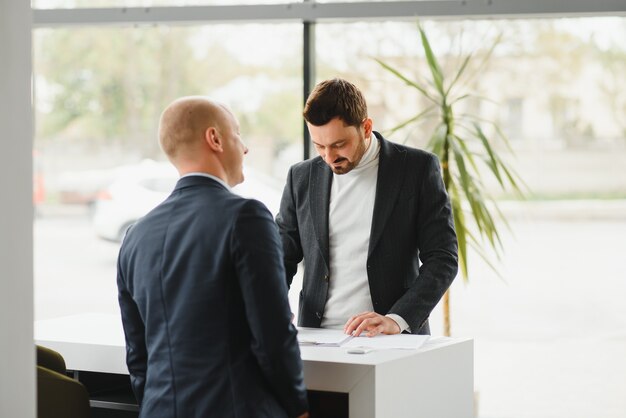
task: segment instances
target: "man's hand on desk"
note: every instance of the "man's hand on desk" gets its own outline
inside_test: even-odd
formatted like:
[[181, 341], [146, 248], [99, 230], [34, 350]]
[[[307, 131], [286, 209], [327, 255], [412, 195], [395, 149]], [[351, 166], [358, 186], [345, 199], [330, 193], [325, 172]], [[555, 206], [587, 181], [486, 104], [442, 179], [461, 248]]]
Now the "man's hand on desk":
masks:
[[392, 319], [386, 316], [381, 315], [375, 312], [365, 312], [351, 317], [346, 323], [344, 327], [344, 331], [346, 334], [358, 336], [362, 334], [368, 337], [372, 337], [381, 334], [399, 334], [401, 331], [399, 325]]
[[306, 412], [305, 413], [297, 417], [298, 418], [309, 418], [309, 414], [310, 413]]

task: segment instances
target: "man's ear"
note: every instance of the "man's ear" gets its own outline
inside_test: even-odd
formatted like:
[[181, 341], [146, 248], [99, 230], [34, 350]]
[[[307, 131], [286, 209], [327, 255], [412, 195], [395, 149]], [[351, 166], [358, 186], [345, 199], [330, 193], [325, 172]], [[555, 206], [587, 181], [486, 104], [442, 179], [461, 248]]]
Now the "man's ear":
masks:
[[219, 135], [215, 127], [209, 127], [205, 132], [205, 140], [211, 149], [217, 152], [223, 152], [223, 147], [222, 140]]
[[371, 135], [373, 127], [373, 122], [371, 118], [366, 118], [363, 123], [365, 137], [367, 138]]

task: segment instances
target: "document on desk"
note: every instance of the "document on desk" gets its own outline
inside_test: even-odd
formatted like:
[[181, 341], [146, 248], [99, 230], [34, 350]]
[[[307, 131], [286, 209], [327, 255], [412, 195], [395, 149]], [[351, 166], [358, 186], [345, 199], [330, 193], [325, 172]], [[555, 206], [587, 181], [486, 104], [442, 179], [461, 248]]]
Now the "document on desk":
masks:
[[429, 335], [398, 334], [396, 335], [378, 335], [374, 337], [364, 337], [366, 336], [353, 337], [342, 344], [342, 347], [353, 348], [390, 349], [408, 349], [417, 350], [428, 340]]
[[316, 328], [298, 327], [298, 333], [297, 337], [300, 345], [331, 346], [338, 347], [353, 337], [349, 335], [346, 335], [343, 331], [334, 329]]
[[341, 330], [318, 328], [314, 328], [298, 327], [298, 340], [300, 345], [307, 346], [305, 345], [336, 347], [357, 348], [386, 349], [419, 349], [427, 340], [429, 336], [425, 335], [397, 334], [399, 335], [378, 335], [374, 337], [367, 337], [363, 336], [355, 337], [346, 334]]

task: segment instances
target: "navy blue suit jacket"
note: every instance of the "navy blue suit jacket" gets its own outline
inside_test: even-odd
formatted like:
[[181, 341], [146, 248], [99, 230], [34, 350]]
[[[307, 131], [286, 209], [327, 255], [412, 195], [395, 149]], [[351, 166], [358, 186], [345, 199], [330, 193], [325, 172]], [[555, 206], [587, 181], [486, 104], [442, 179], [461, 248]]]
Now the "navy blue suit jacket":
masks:
[[118, 294], [127, 346], [127, 363], [134, 392], [141, 406], [140, 416], [153, 418], [226, 417], [276, 417], [296, 416], [307, 410], [306, 390], [303, 381], [302, 362], [288, 302], [279, 236], [271, 215], [262, 203], [237, 196], [213, 179], [201, 176], [191, 176], [180, 179], [171, 195], [130, 229], [123, 242], [118, 259]]
[[[373, 132], [380, 145], [379, 164], [376, 191], [366, 268], [374, 312], [384, 315], [390, 313], [399, 314], [408, 324], [413, 334], [429, 334], [428, 317], [455, 277], [458, 269], [457, 242], [449, 199], [443, 183], [438, 159], [434, 154], [386, 141], [378, 132]], [[328, 215], [333, 172], [319, 156], [295, 165], [290, 169], [277, 218], [284, 250], [284, 260], [289, 286], [297, 269], [298, 263], [304, 259], [304, 276], [299, 307], [299, 326], [320, 327], [328, 294], [329, 281], [333, 279], [330, 269]], [[354, 207], [354, 215], [359, 216], [359, 207]]]

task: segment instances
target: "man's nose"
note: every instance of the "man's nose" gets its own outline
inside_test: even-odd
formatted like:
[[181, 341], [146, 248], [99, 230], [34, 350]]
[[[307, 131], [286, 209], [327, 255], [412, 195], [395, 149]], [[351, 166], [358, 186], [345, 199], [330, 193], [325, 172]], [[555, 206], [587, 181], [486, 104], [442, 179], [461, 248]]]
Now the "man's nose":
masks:
[[325, 161], [329, 164], [335, 163], [334, 162], [336, 158], [336, 153], [329, 149], [328, 148], [325, 152]]

